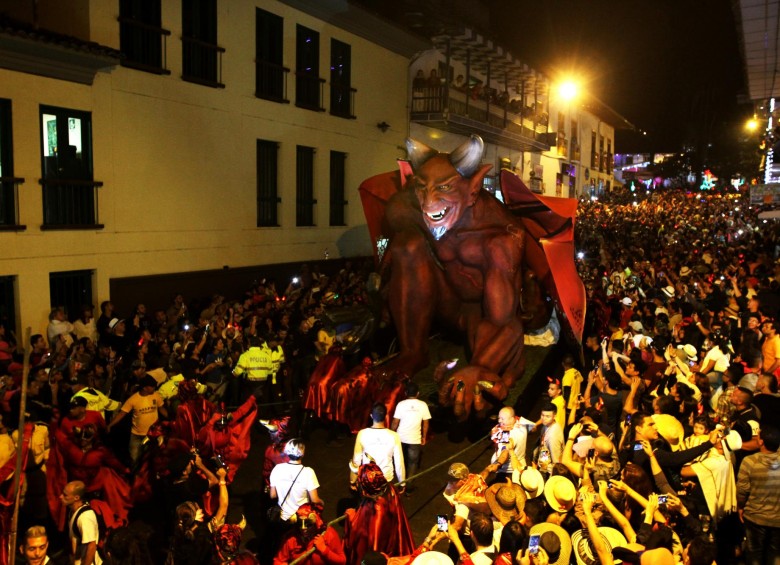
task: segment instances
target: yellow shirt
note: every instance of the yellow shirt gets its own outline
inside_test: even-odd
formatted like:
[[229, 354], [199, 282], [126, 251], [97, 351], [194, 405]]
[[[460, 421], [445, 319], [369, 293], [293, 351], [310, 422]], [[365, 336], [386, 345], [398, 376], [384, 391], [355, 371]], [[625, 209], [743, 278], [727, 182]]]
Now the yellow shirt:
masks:
[[566, 404], [566, 408], [570, 409], [576, 409], [577, 405], [577, 398], [580, 393], [583, 376], [576, 368], [571, 368], [566, 370], [562, 379], [562, 388], [571, 387], [570, 394]]
[[557, 407], [556, 418], [557, 423], [560, 425], [562, 430], [565, 429], [565, 418], [566, 420], [565, 402], [562, 395], [559, 395], [551, 400], [552, 404], [553, 404]]
[[780, 335], [776, 335], [771, 338], [767, 338], [761, 348], [763, 359], [763, 369], [766, 373], [772, 366], [780, 355]]
[[164, 402], [162, 396], [157, 391], [147, 396], [143, 396], [138, 392], [132, 395], [123, 405], [121, 411], [127, 413], [132, 413], [132, 423], [131, 434], [137, 435], [146, 436], [150, 427], [158, 420], [158, 408], [162, 406]]

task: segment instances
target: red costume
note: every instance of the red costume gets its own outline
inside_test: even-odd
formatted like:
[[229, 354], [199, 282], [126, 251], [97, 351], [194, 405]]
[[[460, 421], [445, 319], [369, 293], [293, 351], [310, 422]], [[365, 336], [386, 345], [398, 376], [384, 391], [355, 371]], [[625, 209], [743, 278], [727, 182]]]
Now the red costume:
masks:
[[340, 347], [334, 346], [329, 351], [318, 363], [313, 372], [308, 385], [304, 402], [304, 409], [313, 411], [319, 418], [328, 419], [332, 418], [332, 408], [330, 404], [330, 388], [336, 381], [344, 376], [346, 371]]
[[346, 514], [344, 546], [348, 565], [359, 565], [365, 553], [372, 550], [381, 552], [391, 557], [411, 554], [414, 549], [413, 538], [406, 514], [398, 494], [393, 485], [387, 482], [381, 469], [373, 462], [360, 467], [358, 474], [358, 488], [362, 497], [358, 509], [349, 509]]
[[77, 445], [66, 437], [64, 433], [58, 429], [55, 433], [57, 444], [63, 458], [69, 481], [78, 480], [84, 482], [87, 492], [91, 493], [98, 492], [102, 493], [101, 498], [109, 505], [117, 522], [126, 523], [129, 511], [132, 506], [130, 485], [120, 476], [130, 473], [128, 469], [117, 459], [109, 449], [101, 445], [93, 443], [97, 436], [96, 430], [88, 425], [77, 437], [80, 442], [81, 446]]
[[285, 463], [290, 459], [284, 452], [284, 446], [289, 438], [288, 428], [290, 417], [286, 416], [280, 420], [274, 419], [267, 422], [260, 420], [269, 431], [271, 438], [271, 442], [267, 447], [264, 455], [263, 472], [263, 480], [264, 488], [267, 492], [270, 487], [270, 473], [277, 464]]
[[198, 433], [196, 445], [203, 459], [209, 458], [218, 454], [228, 466], [226, 481], [230, 484], [242, 462], [247, 458], [250, 447], [250, 431], [257, 412], [257, 401], [255, 395], [250, 395], [244, 403], [233, 413], [231, 418], [227, 419], [223, 413], [215, 412]]
[[274, 558], [273, 565], [285, 565], [300, 557], [313, 548], [313, 552], [308, 557], [299, 562], [303, 565], [346, 565], [346, 559], [342, 541], [335, 529], [324, 524], [321, 517], [321, 506], [312, 504], [304, 504], [296, 511], [296, 528], [285, 540]]
[[216, 410], [214, 404], [199, 395], [196, 390], [195, 381], [185, 380], [180, 383], [177, 396], [180, 402], [176, 411], [176, 418], [173, 423], [172, 435], [184, 441], [191, 446], [195, 445], [199, 432], [208, 422]]
[[134, 503], [145, 502], [151, 499], [153, 493], [152, 482], [168, 476], [169, 468], [169, 462], [178, 455], [182, 453], [190, 453], [191, 445], [177, 438], [170, 437], [171, 425], [167, 422], [158, 420], [150, 429], [147, 435], [148, 441], [133, 482], [132, 494]]

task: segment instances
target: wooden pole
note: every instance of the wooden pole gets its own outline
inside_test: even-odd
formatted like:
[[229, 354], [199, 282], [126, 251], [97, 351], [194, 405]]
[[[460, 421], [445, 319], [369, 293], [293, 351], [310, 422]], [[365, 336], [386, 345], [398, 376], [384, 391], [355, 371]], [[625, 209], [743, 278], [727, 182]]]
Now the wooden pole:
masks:
[[12, 492], [15, 492], [15, 499], [10, 532], [9, 545], [9, 565], [15, 565], [17, 552], [17, 538], [18, 518], [21, 494], [22, 458], [23, 450], [26, 402], [27, 398], [27, 384], [30, 367], [30, 362], [26, 347], [30, 340], [31, 334], [31, 327], [28, 326], [25, 330], [24, 339], [22, 349], [24, 357], [23, 360], [23, 369], [21, 385], [21, 396], [19, 412], [19, 425], [17, 435], [16, 460], [13, 488]]

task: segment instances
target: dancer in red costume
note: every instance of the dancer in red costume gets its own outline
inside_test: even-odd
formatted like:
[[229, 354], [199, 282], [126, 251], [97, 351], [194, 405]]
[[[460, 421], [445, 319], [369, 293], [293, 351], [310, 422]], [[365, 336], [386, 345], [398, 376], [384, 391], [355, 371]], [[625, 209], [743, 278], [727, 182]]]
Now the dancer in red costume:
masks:
[[330, 390], [333, 384], [345, 375], [346, 370], [342, 354], [342, 348], [338, 345], [334, 345], [324, 357], [317, 364], [311, 376], [304, 401], [304, 408], [313, 412], [318, 418], [327, 419], [332, 419], [332, 407], [330, 403]]
[[55, 432], [57, 443], [63, 458], [69, 481], [82, 481], [89, 493], [102, 493], [102, 499], [110, 506], [115, 523], [126, 523], [129, 510], [132, 506], [130, 486], [121, 475], [129, 475], [129, 470], [120, 462], [108, 448], [99, 444], [97, 430], [93, 425], [88, 425], [74, 436], [78, 443], [71, 441], [60, 429]]
[[216, 411], [215, 405], [202, 396], [198, 394], [195, 380], [184, 380], [179, 384], [177, 397], [179, 402], [176, 412], [176, 418], [173, 424], [172, 435], [184, 441], [190, 446], [195, 445], [199, 432], [209, 421]]
[[372, 550], [382, 552], [391, 557], [411, 554], [414, 549], [413, 539], [408, 520], [397, 491], [393, 485], [387, 482], [381, 469], [374, 462], [360, 466], [357, 482], [361, 500], [357, 509], [347, 510], [344, 545], [348, 565], [359, 565], [365, 553]]
[[132, 495], [135, 504], [150, 500], [153, 495], [153, 483], [168, 476], [170, 461], [180, 454], [190, 452], [191, 445], [180, 439], [173, 437], [171, 433], [172, 426], [169, 422], [157, 420], [150, 428], [141, 461], [134, 479]]
[[224, 524], [214, 534], [215, 563], [222, 565], [258, 565], [260, 563], [254, 555], [245, 551], [240, 550], [243, 526], [242, 525]]
[[308, 503], [299, 507], [294, 517], [297, 527], [288, 535], [274, 559], [273, 565], [285, 565], [298, 558], [313, 548], [314, 552], [308, 557], [300, 562], [303, 565], [346, 565], [346, 558], [341, 539], [334, 528], [325, 524], [321, 518], [322, 505]]
[[271, 442], [267, 447], [264, 455], [263, 472], [263, 481], [265, 493], [269, 491], [270, 487], [269, 477], [271, 472], [275, 466], [282, 463], [286, 463], [289, 459], [288, 455], [284, 453], [284, 446], [290, 437], [289, 428], [290, 417], [286, 416], [280, 420], [274, 419], [269, 421], [259, 420], [269, 431], [271, 438]]
[[227, 414], [223, 411], [216, 411], [198, 433], [196, 445], [203, 459], [211, 458], [218, 455], [224, 463], [228, 465], [227, 482], [231, 483], [242, 462], [247, 458], [250, 447], [250, 439], [249, 434], [257, 412], [257, 398], [253, 394], [233, 413]]

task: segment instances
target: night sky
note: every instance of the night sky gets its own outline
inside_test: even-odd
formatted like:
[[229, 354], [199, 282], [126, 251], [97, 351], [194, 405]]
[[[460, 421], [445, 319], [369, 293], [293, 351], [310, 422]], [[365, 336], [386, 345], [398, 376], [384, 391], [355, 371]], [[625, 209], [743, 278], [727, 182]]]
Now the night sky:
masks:
[[747, 91], [739, 51], [737, 34], [729, 0], [500, 0], [489, 0], [491, 29], [496, 38], [519, 58], [554, 77], [556, 72], [569, 70], [588, 79], [585, 88], [649, 134], [643, 138], [632, 135], [619, 136], [619, 151], [633, 150], [674, 151], [702, 139], [709, 143], [724, 135], [736, 135], [746, 116], [753, 113], [750, 105], [737, 106], [737, 95]]

